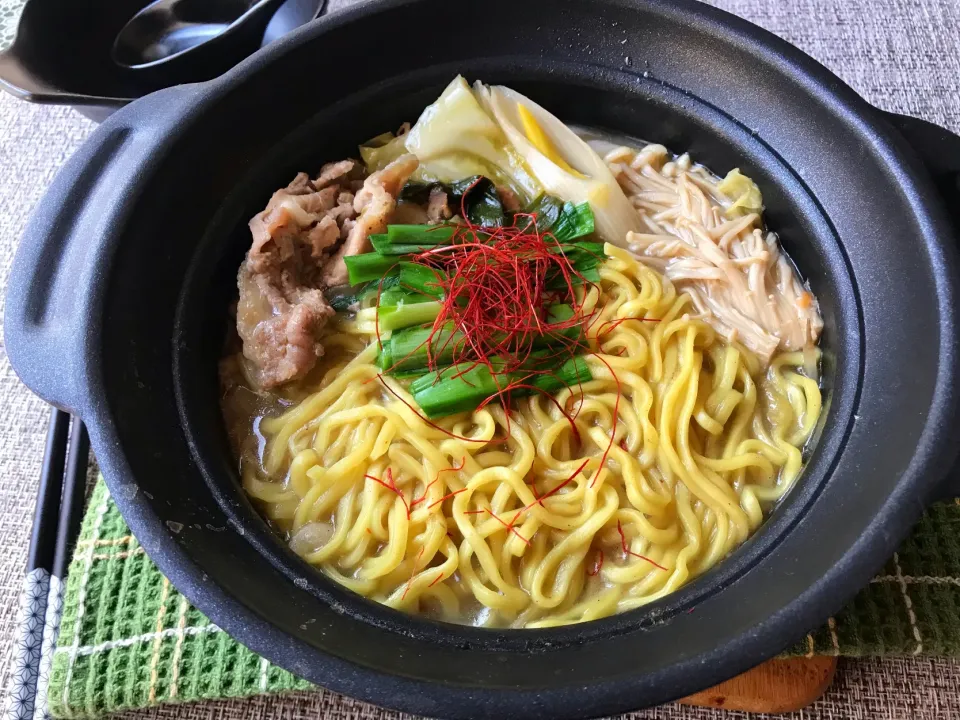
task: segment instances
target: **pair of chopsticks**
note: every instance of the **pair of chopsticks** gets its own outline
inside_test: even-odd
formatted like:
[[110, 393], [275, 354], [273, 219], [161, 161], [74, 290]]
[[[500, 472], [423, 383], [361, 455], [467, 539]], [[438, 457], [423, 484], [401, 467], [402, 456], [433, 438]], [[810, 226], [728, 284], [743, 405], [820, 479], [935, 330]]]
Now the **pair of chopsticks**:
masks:
[[46, 694], [62, 609], [63, 580], [79, 533], [86, 493], [86, 481], [89, 452], [89, 439], [82, 421], [61, 410], [52, 409], [48, 432], [26, 571], [19, 610], [16, 645], [6, 711], [5, 720], [43, 720], [48, 717], [46, 710]]

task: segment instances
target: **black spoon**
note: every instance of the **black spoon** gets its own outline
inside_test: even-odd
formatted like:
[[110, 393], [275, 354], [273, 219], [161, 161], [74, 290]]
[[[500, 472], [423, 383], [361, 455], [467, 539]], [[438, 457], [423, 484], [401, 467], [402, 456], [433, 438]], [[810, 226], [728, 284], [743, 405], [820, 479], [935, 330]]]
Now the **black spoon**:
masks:
[[302, 25], [322, 16], [325, 12], [328, 4], [327, 0], [286, 0], [273, 15], [264, 32], [260, 47], [264, 47]]
[[[113, 60], [120, 66], [132, 69], [144, 69], [186, 60], [186, 56], [202, 47], [207, 55], [213, 52], [228, 53], [240, 46], [246, 55], [257, 47], [267, 22], [284, 0], [157, 0], [138, 12], [118, 33], [112, 49]], [[252, 42], [252, 48], [245, 47]]]

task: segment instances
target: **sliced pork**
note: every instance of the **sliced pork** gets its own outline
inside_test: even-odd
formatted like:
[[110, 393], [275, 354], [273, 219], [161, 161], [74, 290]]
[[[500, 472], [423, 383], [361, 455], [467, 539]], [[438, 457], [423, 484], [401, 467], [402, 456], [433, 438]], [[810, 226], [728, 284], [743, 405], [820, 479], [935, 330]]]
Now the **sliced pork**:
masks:
[[348, 280], [347, 268], [343, 261], [344, 257], [367, 252], [371, 249], [369, 235], [386, 232], [387, 225], [397, 207], [397, 198], [403, 186], [419, 165], [417, 158], [412, 153], [401, 156], [381, 170], [370, 175], [357, 193], [352, 206], [357, 214], [356, 221], [349, 231], [344, 242], [323, 272], [323, 281], [328, 288], [346, 284]]
[[365, 179], [362, 167], [351, 159], [325, 165], [315, 180], [300, 172], [287, 187], [274, 193], [266, 208], [249, 222], [253, 241], [238, 277], [239, 298], [236, 327], [243, 342], [243, 354], [251, 362], [258, 385], [265, 390], [306, 376], [324, 351], [319, 339], [324, 325], [336, 313], [326, 300], [324, 290], [346, 284], [348, 277], [344, 257], [370, 250], [369, 235], [384, 232], [397, 207], [397, 195], [419, 164], [414, 155], [405, 155]]
[[341, 239], [347, 236], [356, 219], [355, 192], [362, 186], [363, 170], [355, 161], [346, 160], [325, 165], [315, 181], [302, 172], [285, 188], [275, 193], [264, 210], [249, 221], [253, 242], [238, 275], [239, 298], [236, 327], [242, 340], [244, 356], [252, 363], [255, 377], [262, 388], [271, 388], [304, 376], [324, 352], [317, 339], [321, 330], [334, 312], [324, 297], [323, 272]]
[[430, 190], [427, 208], [427, 219], [430, 224], [439, 224], [448, 221], [454, 214], [449, 205], [447, 193], [441, 187], [435, 187]]

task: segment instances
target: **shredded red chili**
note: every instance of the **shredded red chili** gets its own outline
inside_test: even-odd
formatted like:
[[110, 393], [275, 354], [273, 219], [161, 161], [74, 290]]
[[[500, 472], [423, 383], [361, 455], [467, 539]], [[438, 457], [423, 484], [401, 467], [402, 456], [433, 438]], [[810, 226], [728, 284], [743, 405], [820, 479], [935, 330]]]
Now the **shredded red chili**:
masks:
[[[479, 365], [486, 365], [497, 380], [513, 374], [515, 379], [504, 382], [493, 399], [499, 399], [505, 408], [509, 407], [511, 390], [539, 390], [528, 383], [532, 377], [553, 372], [550, 368], [581, 353], [583, 346], [571, 329], [588, 328], [598, 309], [586, 310], [577, 288], [587, 283], [553, 235], [539, 230], [536, 214], [519, 214], [510, 227], [479, 227], [467, 221], [457, 228], [449, 243], [408, 257], [409, 262], [427, 269], [436, 276], [435, 285], [441, 296], [441, 309], [425, 342], [428, 368], [433, 371], [446, 364], [458, 366], [458, 377]], [[531, 355], [543, 336], [551, 337], [548, 354], [531, 363]], [[551, 316], [550, 307], [558, 304], [569, 305], [573, 313], [564, 320]], [[457, 334], [447, 333], [447, 340], [437, 336], [445, 329], [453, 327]], [[446, 355], [442, 364], [437, 360], [441, 354]]]
[[621, 539], [621, 546], [625, 554], [639, 558], [651, 564], [660, 570], [667, 571], [667, 568], [657, 563], [651, 559], [645, 556], [630, 550], [620, 521], [618, 520], [617, 525], [617, 529]]
[[587, 569], [587, 575], [591, 577], [598, 575], [602, 567], [604, 558], [604, 554], [602, 549], [599, 549], [595, 557], [592, 570]]

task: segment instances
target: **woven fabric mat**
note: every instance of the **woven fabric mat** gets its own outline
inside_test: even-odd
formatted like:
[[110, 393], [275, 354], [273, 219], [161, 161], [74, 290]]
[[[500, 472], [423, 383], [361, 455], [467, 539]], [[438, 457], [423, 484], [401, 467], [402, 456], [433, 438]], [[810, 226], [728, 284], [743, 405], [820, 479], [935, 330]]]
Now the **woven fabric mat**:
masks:
[[[271, 664], [236, 642], [189, 604], [156, 569], [127, 527], [101, 479], [95, 487], [68, 575], [60, 637], [54, 660], [48, 699], [51, 714], [61, 718], [97, 717], [105, 713], [171, 702], [256, 695], [310, 688], [310, 684]], [[960, 500], [934, 505], [888, 565], [848, 607], [821, 628], [798, 640], [786, 655], [960, 655]]]
[[[960, 1], [950, 0], [712, 0], [714, 4], [757, 23], [797, 45], [828, 66], [868, 100], [885, 109], [915, 115], [960, 132]], [[18, 597], [21, 587], [48, 412], [42, 403], [21, 386], [10, 369], [0, 338], [0, 447], [0, 635], [0, 695], [7, 686]], [[834, 685], [825, 697], [802, 713], [805, 720], [935, 720], [960, 717], [960, 661], [919, 655], [900, 657], [872, 657], [842, 661]], [[25, 105], [0, 92], [0, 289], [5, 288], [14, 249], [31, 208], [38, 202], [57, 169], [91, 131], [93, 124], [66, 108]], [[246, 720], [397, 720], [409, 717], [323, 691], [310, 691], [193, 703], [189, 705], [164, 704], [125, 713], [117, 720], [217, 720], [242, 717]], [[757, 720], [758, 716], [669, 705], [629, 715], [629, 720]], [[0, 0], [0, 49], [10, 40], [23, 0]], [[918, 627], [926, 651], [940, 639], [922, 623]], [[816, 647], [832, 647], [829, 629], [814, 635]], [[838, 643], [848, 643], [843, 615], [837, 623]], [[906, 604], [894, 594], [890, 599], [894, 613], [905, 611]], [[330, 0], [333, 11], [355, 0]], [[906, 585], [911, 598], [921, 583]], [[168, 603], [169, 612], [175, 614], [180, 606]], [[900, 555], [901, 567], [908, 562], [905, 551]], [[925, 612], [919, 606], [913, 610], [919, 618]], [[897, 584], [882, 581], [892, 592]], [[884, 572], [896, 577], [895, 566]]]

